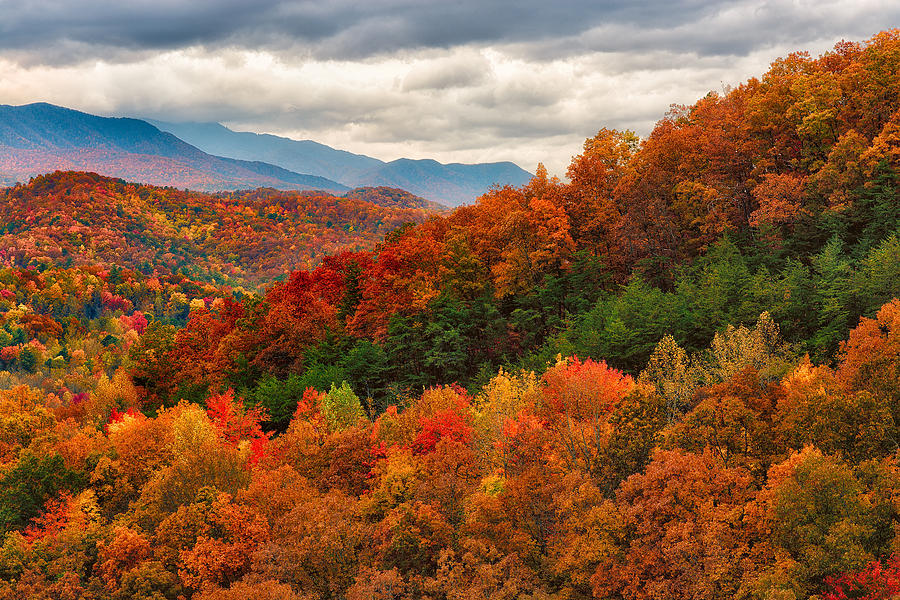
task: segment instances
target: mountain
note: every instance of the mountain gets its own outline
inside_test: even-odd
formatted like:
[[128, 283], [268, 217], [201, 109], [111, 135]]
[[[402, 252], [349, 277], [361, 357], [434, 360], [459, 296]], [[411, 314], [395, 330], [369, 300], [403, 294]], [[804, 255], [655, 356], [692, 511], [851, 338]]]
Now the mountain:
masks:
[[244, 160], [260, 160], [297, 172], [314, 174], [355, 187], [359, 175], [383, 165], [383, 161], [370, 157], [336, 149], [310, 140], [295, 140], [275, 135], [233, 131], [218, 123], [199, 123], [195, 122], [175, 123], [146, 119], [149, 123], [211, 154]]
[[11, 183], [54, 170], [86, 170], [145, 183], [209, 191], [263, 187], [302, 190], [320, 189], [335, 192], [348, 191], [348, 187], [320, 176], [300, 174], [278, 166], [259, 161], [239, 160], [212, 155], [142, 120], [127, 118], [106, 118], [44, 103], [19, 106], [0, 105], [0, 183]]
[[531, 179], [532, 175], [511, 162], [471, 164], [452, 163], [444, 164], [428, 159], [400, 159], [386, 163], [359, 175], [353, 184], [357, 185], [398, 187], [420, 196], [453, 206], [471, 203], [495, 184], [519, 186], [523, 185]]
[[326, 177], [351, 187], [378, 186], [402, 188], [422, 197], [451, 206], [471, 203], [494, 184], [519, 186], [529, 181], [532, 175], [511, 162], [468, 164], [444, 164], [428, 159], [402, 159], [386, 162], [370, 157], [340, 150], [309, 140], [297, 140], [266, 134], [234, 131], [218, 123], [201, 123], [193, 122], [177, 123], [148, 120], [162, 131], [166, 131], [209, 153], [244, 160], [260, 160], [294, 171]]

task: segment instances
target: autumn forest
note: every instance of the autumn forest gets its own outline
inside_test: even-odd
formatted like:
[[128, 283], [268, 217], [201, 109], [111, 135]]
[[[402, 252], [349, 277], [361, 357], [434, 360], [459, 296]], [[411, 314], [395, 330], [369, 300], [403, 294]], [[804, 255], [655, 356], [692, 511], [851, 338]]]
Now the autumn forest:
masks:
[[900, 32], [892, 29], [861, 43], [842, 42], [818, 58], [799, 52], [778, 59], [762, 76], [669, 111], [646, 138], [603, 127], [572, 160], [562, 181], [542, 167], [524, 187], [496, 186], [472, 204], [451, 210], [398, 189], [378, 187], [333, 193], [266, 189], [207, 193], [144, 185], [84, 172], [54, 172], [0, 192], [0, 599], [443, 600], [883, 599], [900, 592]]

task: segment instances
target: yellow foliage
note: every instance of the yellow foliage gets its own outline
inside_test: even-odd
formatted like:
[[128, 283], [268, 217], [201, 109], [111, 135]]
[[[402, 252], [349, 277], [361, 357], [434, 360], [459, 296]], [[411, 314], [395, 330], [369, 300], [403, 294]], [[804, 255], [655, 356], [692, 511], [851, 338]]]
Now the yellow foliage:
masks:
[[533, 371], [521, 371], [517, 374], [508, 373], [501, 368], [496, 376], [489, 381], [475, 398], [474, 421], [477, 444], [484, 459], [494, 460], [496, 451], [496, 443], [501, 437], [503, 428], [507, 420], [514, 419], [524, 408], [535, 405], [540, 393], [538, 378]]
[[114, 409], [121, 409], [139, 406], [139, 395], [128, 372], [121, 368], [116, 371], [111, 379], [104, 375], [99, 378], [94, 391], [86, 402], [84, 413], [84, 419], [88, 422], [92, 422], [98, 424], [105, 423]]
[[205, 411], [197, 405], [182, 403], [173, 410], [172, 428], [173, 434], [173, 451], [176, 456], [183, 456], [187, 453], [201, 448], [215, 440], [217, 434]]
[[23, 385], [10, 390], [0, 391], [0, 464], [4, 464], [17, 456], [19, 449], [29, 446], [36, 437], [49, 433], [55, 425], [55, 420], [52, 414], [42, 404], [42, 395], [38, 391]]

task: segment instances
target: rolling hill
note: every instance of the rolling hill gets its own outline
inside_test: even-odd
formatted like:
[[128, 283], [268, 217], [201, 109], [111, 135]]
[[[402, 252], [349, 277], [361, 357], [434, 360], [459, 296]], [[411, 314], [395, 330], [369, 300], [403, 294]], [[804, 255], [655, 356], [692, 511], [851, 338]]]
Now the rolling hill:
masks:
[[348, 198], [317, 191], [285, 191], [268, 188], [210, 194], [137, 184], [83, 172], [58, 172], [33, 178], [28, 184], [0, 190], [0, 267], [45, 269], [63, 266], [120, 267], [149, 275], [181, 273], [196, 281], [252, 288], [264, 286], [294, 270], [314, 267], [327, 255], [345, 250], [372, 250], [388, 233], [406, 223], [422, 223], [433, 211], [431, 203], [398, 190], [354, 189]]

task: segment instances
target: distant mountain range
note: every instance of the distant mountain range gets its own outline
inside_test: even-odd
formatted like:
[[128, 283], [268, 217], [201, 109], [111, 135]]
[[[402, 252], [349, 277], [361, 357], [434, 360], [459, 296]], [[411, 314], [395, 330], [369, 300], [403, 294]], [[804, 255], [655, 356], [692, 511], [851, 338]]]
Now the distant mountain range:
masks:
[[348, 191], [349, 187], [319, 176], [301, 174], [266, 163], [213, 156], [142, 120], [126, 118], [106, 118], [43, 103], [21, 106], [0, 105], [0, 182], [26, 181], [32, 176], [56, 170], [73, 170], [92, 171], [137, 182], [205, 191], [229, 190], [262, 187], [296, 190], [320, 189], [335, 192]]
[[471, 202], [494, 184], [522, 185], [532, 176], [512, 163], [465, 164], [442, 164], [435, 161], [402, 159], [386, 163], [377, 159], [334, 149], [312, 141], [298, 141], [276, 136], [233, 131], [217, 123], [172, 123], [125, 118], [106, 118], [44, 103], [20, 106], [0, 105], [0, 185], [24, 181], [35, 175], [56, 170], [85, 170], [144, 183], [205, 191], [231, 190], [264, 187], [289, 190], [321, 190], [343, 194], [352, 188], [378, 186], [404, 189], [426, 199], [453, 206]]
[[177, 123], [149, 120], [152, 124], [209, 153], [238, 159], [263, 161], [300, 173], [308, 173], [328, 178], [350, 187], [381, 186], [401, 188], [419, 196], [451, 206], [472, 202], [494, 184], [524, 185], [533, 175], [510, 162], [470, 164], [444, 164], [428, 159], [402, 159], [386, 162], [367, 156], [340, 150], [309, 140], [300, 141], [273, 135], [234, 131], [218, 123]]

